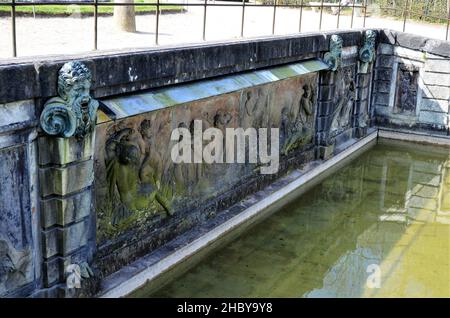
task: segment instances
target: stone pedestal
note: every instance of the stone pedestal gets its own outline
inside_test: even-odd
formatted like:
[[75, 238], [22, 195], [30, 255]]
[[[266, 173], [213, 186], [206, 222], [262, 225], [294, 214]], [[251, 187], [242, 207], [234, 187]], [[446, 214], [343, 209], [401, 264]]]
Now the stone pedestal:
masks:
[[67, 267], [72, 264], [78, 264], [90, 261], [95, 247], [95, 218], [93, 212], [92, 186], [94, 178], [93, 167], [93, 148], [96, 133], [92, 132], [83, 139], [45, 136], [39, 138], [39, 165], [41, 221], [42, 231], [42, 244], [44, 283], [45, 287], [51, 287], [61, 283], [65, 283]]

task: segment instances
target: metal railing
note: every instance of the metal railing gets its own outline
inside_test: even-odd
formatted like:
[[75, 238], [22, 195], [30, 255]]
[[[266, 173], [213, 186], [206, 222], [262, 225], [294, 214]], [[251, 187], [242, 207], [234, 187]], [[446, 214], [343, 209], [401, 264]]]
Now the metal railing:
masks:
[[[108, 6], [112, 7], [119, 6], [155, 6], [155, 11], [156, 19], [154, 44], [159, 45], [160, 25], [160, 20], [161, 8], [172, 6], [195, 7], [203, 7], [203, 19], [202, 38], [206, 42], [206, 35], [207, 7], [241, 7], [242, 9], [240, 36], [244, 38], [244, 25], [246, 8], [251, 7], [273, 7], [272, 28], [272, 34], [275, 34], [276, 16], [276, 10], [280, 7], [294, 8], [299, 10], [299, 23], [298, 32], [302, 32], [302, 24], [303, 12], [305, 8], [320, 10], [318, 27], [318, 31], [322, 30], [323, 13], [325, 9], [330, 9], [335, 10], [337, 18], [337, 23], [336, 28], [339, 29], [341, 13], [344, 9], [351, 9], [351, 17], [350, 28], [353, 28], [354, 22], [354, 16], [357, 9], [363, 11], [363, 27], [366, 27], [367, 12], [370, 8], [368, 4], [368, 0], [362, 0], [362, 3], [356, 3], [356, 1], [344, 6], [340, 2], [331, 3], [324, 0], [318, 0], [315, 2], [303, 0], [297, 0], [297, 3], [287, 4], [279, 4], [277, 0], [272, 0], [273, 3], [246, 3], [246, 0], [234, 3], [212, 3], [207, 0], [201, 1], [197, 3], [176, 3], [171, 2], [163, 3], [159, 0], [152, 2], [124, 3], [116, 2], [99, 2], [99, 0], [91, 0], [90, 2], [70, 1], [64, 1], [46, 2], [37, 0], [36, 2], [18, 2], [14, 0], [7, 2], [0, 2], [0, 6], [10, 6], [11, 12], [12, 52], [13, 57], [17, 57], [17, 41], [16, 26], [17, 12], [15, 8], [25, 6], [66, 6], [73, 5], [93, 7], [93, 16], [94, 20], [93, 33], [93, 50], [98, 50], [98, 24], [99, 8], [103, 6]], [[446, 35], [445, 39], [448, 40], [450, 33], [450, 11], [446, 17], [439, 17], [417, 13], [410, 10], [410, 2], [414, 0], [406, 0], [404, 9], [383, 7], [379, 8], [386, 11], [393, 10], [402, 12], [403, 26], [403, 32], [405, 32], [408, 18], [414, 16], [446, 20]]]

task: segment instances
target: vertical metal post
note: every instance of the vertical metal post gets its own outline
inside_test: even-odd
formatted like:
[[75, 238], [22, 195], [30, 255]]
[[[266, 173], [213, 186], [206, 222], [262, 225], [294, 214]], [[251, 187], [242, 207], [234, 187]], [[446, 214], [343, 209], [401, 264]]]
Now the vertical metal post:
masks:
[[276, 12], [277, 0], [274, 0], [274, 4], [273, 17], [272, 32], [272, 36], [275, 32], [275, 28], [276, 18]]
[[156, 5], [156, 18], [155, 35], [155, 45], [158, 45], [159, 43], [159, 24], [160, 6], [160, 0], [157, 0]]
[[353, 28], [354, 18], [355, 4], [355, 0], [353, 0], [352, 12], [351, 19], [351, 24], [350, 28], [352, 29]]
[[319, 32], [322, 28], [322, 22], [323, 14], [324, 4], [324, 0], [321, 0], [321, 8], [320, 13], [319, 28]]
[[95, 0], [94, 7], [94, 50], [97, 50], [98, 48], [98, 0]]
[[299, 24], [299, 33], [301, 32], [302, 26], [302, 18], [303, 10], [304, 0], [301, 0], [300, 9]]
[[11, 11], [12, 29], [12, 49], [13, 57], [17, 57], [17, 50], [16, 31], [16, 17], [15, 4], [16, 6], [15, 0], [12, 0], [11, 7]]
[[448, 18], [447, 19], [446, 37], [446, 41], [450, 40], [449, 39], [450, 23], [450, 14]]
[[245, 36], [244, 35], [244, 28], [245, 12], [245, 0], [243, 0], [242, 3], [242, 11], [241, 28], [241, 37]]
[[450, 27], [450, 8], [448, 8], [447, 24], [446, 33], [446, 41], [450, 40], [449, 39]]
[[367, 10], [367, 0], [364, 0], [364, 9], [363, 7], [364, 13], [363, 24], [363, 28], [367, 27], [366, 26]]
[[404, 10], [404, 17], [403, 28], [403, 32], [405, 32], [406, 28], [406, 23], [408, 11], [408, 8], [409, 0], [406, 0]]
[[204, 8], [203, 25], [203, 34], [202, 38], [204, 42], [206, 39], [206, 18], [207, 4], [207, 0], [204, 0]]
[[339, 3], [338, 10], [337, 25], [337, 29], [339, 29], [340, 19], [341, 11], [342, 7], [341, 9], [341, 3], [339, 0], [338, 5]]

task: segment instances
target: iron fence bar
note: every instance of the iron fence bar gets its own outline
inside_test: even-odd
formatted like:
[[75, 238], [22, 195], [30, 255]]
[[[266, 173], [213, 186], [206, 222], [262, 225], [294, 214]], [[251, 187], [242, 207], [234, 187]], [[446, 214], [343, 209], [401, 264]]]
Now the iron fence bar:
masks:
[[409, 0], [406, 0], [404, 10], [404, 15], [403, 28], [403, 32], [405, 32], [406, 28], [406, 24], [407, 16], [408, 8]]
[[320, 12], [319, 27], [319, 31], [321, 31], [322, 27], [323, 10], [324, 8], [324, 0], [321, 0], [321, 3], [320, 8], [321, 8]]
[[202, 37], [204, 42], [206, 39], [206, 14], [208, 3], [207, 5], [207, 0], [204, 0], [204, 8], [203, 25], [203, 35]]
[[95, 0], [94, 9], [94, 50], [97, 50], [98, 48], [98, 0]]
[[366, 26], [367, 10], [367, 0], [364, 0], [364, 9], [363, 7], [364, 12], [363, 23], [363, 28], [367, 27]]
[[[77, 1], [58, 2], [26, 2], [16, 3], [15, 5], [20, 7], [24, 6], [47, 6], [51, 5], [62, 6], [72, 5], [87, 6], [94, 6], [94, 2], [75, 2]], [[97, 4], [99, 7], [104, 6], [155, 6], [155, 2], [128, 3], [104, 2], [98, 2]], [[241, 3], [211, 3], [206, 6], [227, 7], [242, 7]], [[246, 5], [246, 7], [273, 7], [273, 4], [255, 4], [253, 5]], [[160, 1], [160, 7], [167, 6], [174, 6], [181, 5], [180, 3], [171, 2], [161, 3]], [[205, 6], [205, 3], [187, 3], [182, 6]], [[292, 4], [278, 4], [277, 2], [277, 7], [298, 7], [298, 5]], [[312, 5], [304, 4], [303, 7], [306, 8], [321, 8], [321, 5]], [[385, 8], [385, 9], [397, 11], [401, 11], [403, 9]], [[13, 4], [11, 3], [3, 3], [0, 5], [10, 6]], [[355, 5], [355, 8], [364, 7], [361, 5]], [[337, 5], [333, 6], [328, 6], [331, 8], [339, 6]]]
[[352, 29], [353, 28], [354, 18], [355, 4], [355, 0], [353, 0], [352, 12], [351, 19], [351, 24], [350, 28]]
[[303, 12], [304, 0], [301, 0], [300, 9], [299, 24], [299, 33], [301, 32], [302, 26], [302, 18]]
[[244, 37], [244, 29], [245, 13], [245, 1], [247, 0], [243, 0], [242, 3], [242, 11], [241, 28], [241, 37]]
[[446, 41], [450, 40], [449, 39], [450, 23], [450, 14], [449, 17], [447, 20], [446, 36]]
[[156, 7], [156, 17], [155, 34], [155, 45], [159, 45], [159, 24], [160, 6], [160, 0], [157, 0]]
[[337, 24], [337, 29], [339, 29], [340, 20], [341, 10], [341, 3], [339, 0], [338, 4], [339, 3], [338, 7], [338, 11]]
[[11, 4], [11, 8], [12, 32], [12, 49], [13, 57], [17, 57], [17, 48], [16, 29], [16, 21], [15, 0], [12, 0]]
[[274, 0], [274, 2], [273, 9], [274, 7], [273, 13], [272, 34], [273, 36], [275, 33], [275, 28], [276, 18], [276, 14], [277, 0]]
[[[29, 6], [62, 5], [60, 6], [71, 5], [86, 5], [94, 7], [94, 50], [98, 50], [98, 26], [99, 6], [113, 6], [130, 5], [130, 3], [105, 3], [94, 0], [90, 2], [77, 2], [73, 1], [61, 2], [32, 2], [16, 3], [16, 0], [11, 0], [11, 2], [3, 5], [11, 6], [12, 34], [12, 49], [13, 57], [17, 56], [16, 6]], [[416, 13], [412, 11], [412, 4], [410, 0], [406, 0], [404, 8], [384, 8], [396, 12], [403, 11], [403, 32], [406, 32], [406, 24], [408, 17], [412, 16], [425, 17], [440, 19], [447, 21], [446, 30], [446, 40], [448, 40], [450, 35], [450, 11], [447, 17], [437, 17], [432, 15]], [[241, 29], [241, 38], [244, 34], [246, 0], [242, 0], [242, 3], [234, 4], [209, 4], [205, 1], [202, 3], [186, 3], [186, 7], [195, 6], [204, 6], [203, 25], [203, 40], [206, 41], [206, 28], [207, 6], [228, 6], [233, 7], [238, 6], [242, 7]], [[302, 32], [303, 8], [320, 8], [319, 30], [322, 30], [324, 4], [324, 0], [321, 0], [320, 5], [314, 5], [306, 4], [301, 0], [299, 22], [299, 32]], [[275, 34], [276, 20], [276, 13], [277, 7], [298, 7], [297, 4], [279, 4], [274, 0], [274, 4], [255, 4], [250, 6], [259, 7], [273, 7], [272, 34]], [[178, 5], [178, 3], [162, 3], [158, 0], [156, 2], [156, 20], [155, 43], [159, 45], [159, 23], [161, 7], [167, 6]], [[363, 27], [366, 27], [368, 1], [364, 0], [363, 4], [357, 5], [353, 0], [351, 22], [351, 29], [354, 25], [354, 14], [357, 7], [364, 10], [364, 14]], [[338, 7], [337, 28], [339, 30], [342, 6], [340, 2], [335, 6], [329, 6], [334, 8]], [[155, 6], [154, 2], [147, 2], [145, 3], [133, 3], [132, 6]]]

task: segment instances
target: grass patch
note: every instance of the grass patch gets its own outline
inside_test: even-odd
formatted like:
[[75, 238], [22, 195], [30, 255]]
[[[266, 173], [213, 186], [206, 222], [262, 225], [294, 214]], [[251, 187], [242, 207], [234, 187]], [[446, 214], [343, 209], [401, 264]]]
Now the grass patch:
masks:
[[[16, 15], [31, 15], [35, 14], [41, 16], [67, 16], [78, 13], [84, 16], [90, 16], [94, 14], [94, 6], [84, 5], [50, 5], [26, 6], [16, 6]], [[154, 13], [156, 12], [156, 5], [147, 5], [134, 6], [136, 14]], [[183, 6], [172, 5], [170, 6], [160, 6], [160, 13], [179, 12], [183, 11]], [[114, 10], [114, 6], [102, 5], [98, 7], [98, 15], [112, 15]], [[4, 5], [0, 5], [0, 15], [4, 16], [6, 15], [10, 15], [11, 7]], [[135, 3], [154, 2], [156, 1], [142, 0], [135, 0]]]

